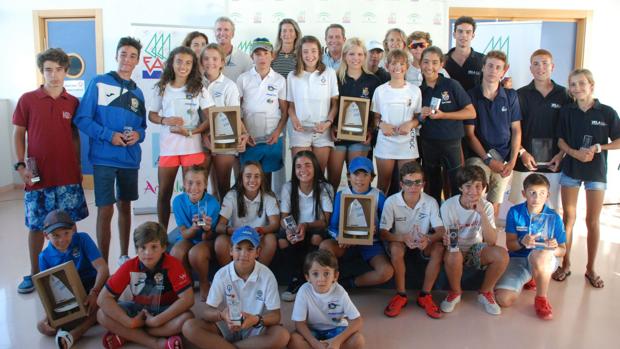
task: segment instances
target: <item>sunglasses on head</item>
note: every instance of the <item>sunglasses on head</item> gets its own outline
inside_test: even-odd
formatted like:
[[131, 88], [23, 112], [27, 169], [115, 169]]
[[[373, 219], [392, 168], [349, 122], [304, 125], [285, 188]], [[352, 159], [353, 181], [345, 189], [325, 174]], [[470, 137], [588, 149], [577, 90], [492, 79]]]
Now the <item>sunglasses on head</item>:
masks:
[[427, 47], [427, 43], [421, 42], [417, 43], [411, 42], [409, 46], [410, 49], [425, 48]]
[[409, 187], [412, 186], [422, 186], [424, 182], [424, 181], [420, 179], [418, 180], [408, 180], [404, 179], [400, 182], [404, 185], [403, 186]]

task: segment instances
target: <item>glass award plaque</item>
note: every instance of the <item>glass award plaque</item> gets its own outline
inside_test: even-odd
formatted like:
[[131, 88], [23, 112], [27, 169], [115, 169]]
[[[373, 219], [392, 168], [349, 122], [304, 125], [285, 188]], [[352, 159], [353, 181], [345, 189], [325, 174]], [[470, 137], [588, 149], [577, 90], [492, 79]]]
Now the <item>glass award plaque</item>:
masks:
[[244, 119], [247, 130], [254, 140], [256, 144], [263, 143], [267, 143], [268, 133], [267, 127], [266, 112], [257, 112], [255, 113], [250, 113]]
[[189, 130], [195, 129], [198, 125], [199, 117], [196, 106], [196, 102], [195, 104], [193, 100], [194, 99], [180, 98], [174, 100], [174, 104], [175, 116], [182, 117], [184, 122], [183, 127]]
[[431, 113], [435, 113], [439, 110], [441, 102], [441, 99], [436, 97], [432, 97], [429, 106], [431, 110]]
[[539, 213], [541, 214], [531, 214], [530, 219], [529, 234], [535, 237], [535, 241], [533, 246], [526, 246], [527, 248], [540, 249], [550, 249], [546, 246], [548, 246], [547, 241], [554, 238], [555, 216], [551, 214]]
[[553, 138], [533, 138], [531, 146], [532, 155], [536, 161], [537, 166], [541, 167], [549, 165], [554, 155], [553, 152]]
[[26, 165], [26, 169], [31, 173], [32, 177], [31, 176], [31, 180], [32, 184], [40, 182], [41, 179], [38, 170], [37, 164], [35, 158], [29, 157], [28, 159], [27, 157], [25, 161]]

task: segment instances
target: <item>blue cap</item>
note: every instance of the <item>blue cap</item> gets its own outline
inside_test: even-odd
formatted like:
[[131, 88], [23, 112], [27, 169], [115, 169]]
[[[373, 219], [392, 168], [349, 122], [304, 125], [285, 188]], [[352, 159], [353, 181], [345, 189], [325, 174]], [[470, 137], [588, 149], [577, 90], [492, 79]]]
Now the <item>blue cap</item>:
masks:
[[372, 161], [366, 157], [362, 156], [361, 156], [354, 158], [351, 162], [349, 166], [349, 173], [353, 174], [354, 173], [359, 170], [363, 170], [368, 173], [374, 173], [374, 169]]
[[237, 245], [241, 242], [245, 240], [251, 242], [254, 247], [258, 247], [260, 243], [260, 236], [256, 230], [248, 225], [237, 228], [233, 233], [231, 239], [233, 245]]

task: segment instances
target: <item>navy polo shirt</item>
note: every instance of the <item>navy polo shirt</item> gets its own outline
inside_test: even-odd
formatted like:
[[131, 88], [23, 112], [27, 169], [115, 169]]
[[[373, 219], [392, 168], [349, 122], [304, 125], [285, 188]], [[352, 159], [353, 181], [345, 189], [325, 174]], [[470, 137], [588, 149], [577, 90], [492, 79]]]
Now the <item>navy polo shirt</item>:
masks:
[[[507, 234], [516, 234], [519, 242], [526, 234], [529, 234], [530, 220], [530, 215], [527, 206], [527, 202], [522, 203], [511, 207], [506, 217], [506, 228], [505, 230]], [[558, 244], [562, 244], [566, 242], [566, 237], [564, 225], [560, 216], [552, 209], [545, 204], [541, 213], [548, 214], [554, 216], [554, 223], [553, 238], [555, 238]], [[509, 251], [510, 257], [527, 257], [532, 250], [532, 249], [523, 248], [517, 251]]]
[[[441, 99], [440, 108], [441, 112], [453, 112], [458, 111], [471, 104], [471, 100], [469, 96], [458, 82], [450, 78], [445, 78], [440, 73], [434, 88], [428, 86], [424, 79], [420, 87], [422, 94], [422, 106], [430, 106], [432, 97]], [[463, 121], [459, 120], [447, 120], [426, 118], [421, 129], [421, 136], [426, 139], [441, 140], [453, 140], [463, 138], [464, 132]]]
[[[382, 84], [380, 78], [374, 74], [369, 74], [362, 72], [362, 75], [356, 80], [345, 74], [345, 80], [343, 84], [338, 77], [338, 85], [339, 95], [343, 96], [359, 98], [363, 98], [371, 100], [374, 94], [375, 89]], [[336, 141], [335, 145], [344, 145], [358, 143], [353, 141]], [[369, 108], [369, 115], [368, 120], [372, 123], [372, 116]], [[333, 125], [337, 125], [339, 115], [337, 115]]]
[[381, 84], [388, 82], [391, 78], [390, 74], [383, 68], [381, 67], [380, 66], [374, 74], [378, 77], [379, 77]]
[[[522, 127], [522, 146], [528, 153], [533, 154], [532, 139], [552, 139], [552, 155], [559, 153], [559, 148], [557, 145], [557, 133], [560, 110], [562, 106], [572, 103], [567, 93], [566, 88], [552, 81], [553, 87], [545, 98], [535, 87], [533, 79], [531, 83], [517, 90], [519, 98], [522, 117], [521, 125]], [[523, 165], [522, 161], [517, 161], [515, 171], [526, 172], [530, 171]], [[537, 172], [553, 172], [545, 168], [540, 168]]]
[[[593, 105], [588, 111], [584, 112], [579, 108], [576, 102], [564, 106], [560, 111], [560, 124], [558, 137], [563, 139], [572, 149], [580, 149], [583, 143], [584, 134], [592, 136], [591, 145], [598, 144], [604, 145], [609, 143], [609, 139], [614, 140], [620, 138], [620, 120], [616, 111], [612, 108], [599, 102], [596, 98]], [[563, 159], [562, 166], [562, 172], [571, 177], [585, 181], [606, 182], [607, 166], [607, 151], [605, 150], [600, 153], [595, 154], [591, 162], [583, 163], [576, 159], [568, 155]]]
[[475, 108], [477, 115], [475, 119], [463, 121], [465, 125], [475, 125], [475, 134], [487, 153], [491, 149], [495, 149], [507, 161], [511, 150], [511, 126], [512, 122], [521, 121], [521, 114], [518, 96], [516, 91], [511, 89], [505, 89], [500, 86], [497, 94], [493, 101], [486, 98], [483, 94], [481, 84], [468, 91], [468, 93]]
[[97, 271], [91, 263], [101, 257], [100, 252], [94, 242], [87, 233], [78, 232], [73, 235], [72, 240], [66, 251], [62, 252], [58, 250], [50, 243], [47, 246], [39, 255], [39, 262], [40, 270], [44, 271], [69, 261], [73, 261], [83, 284], [87, 289], [93, 285], [96, 278]]
[[457, 80], [467, 92], [481, 82], [482, 71], [481, 72], [484, 55], [471, 49], [470, 55], [464, 62], [463, 66], [460, 66], [457, 62], [453, 60], [451, 56], [455, 48], [451, 48], [446, 55], [444, 69], [447, 71], [451, 78]]

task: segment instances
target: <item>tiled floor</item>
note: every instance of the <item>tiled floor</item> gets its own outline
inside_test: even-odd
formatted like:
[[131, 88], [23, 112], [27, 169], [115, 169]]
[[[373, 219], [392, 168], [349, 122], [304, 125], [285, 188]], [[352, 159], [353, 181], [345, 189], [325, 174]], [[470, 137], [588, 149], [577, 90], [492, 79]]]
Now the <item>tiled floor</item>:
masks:
[[[383, 349], [420, 347], [483, 348], [618, 348], [620, 339], [620, 208], [616, 206], [606, 206], [601, 219], [602, 232], [597, 267], [607, 286], [600, 291], [589, 286], [582, 275], [585, 267], [585, 229], [582, 221], [585, 210], [580, 210], [574, 247], [573, 274], [564, 283], [552, 282], [550, 298], [554, 308], [554, 320], [546, 323], [536, 318], [532, 305], [534, 296], [533, 291], [526, 291], [512, 309], [504, 309], [502, 316], [494, 317], [486, 314], [477, 302], [474, 293], [466, 293], [463, 301], [454, 312], [439, 320], [430, 319], [412, 302], [397, 319], [388, 319], [381, 313], [392, 292], [388, 290], [361, 290], [352, 293], [352, 298], [364, 317], [364, 331], [367, 341], [367, 348], [379, 348]], [[4, 271], [0, 275], [0, 348], [53, 348], [53, 340], [39, 334], [34, 327], [44, 311], [36, 294], [18, 295], [16, 291], [17, 283], [29, 268], [27, 249], [26, 231], [23, 225], [23, 210], [22, 193], [16, 190], [0, 194], [0, 221], [4, 227], [0, 235], [0, 258]], [[100, 348], [104, 329], [95, 326], [74, 348]], [[77, 225], [79, 229], [90, 233], [94, 239], [95, 211], [92, 192], [87, 192], [91, 216]], [[111, 272], [115, 270], [119, 250], [118, 239], [113, 238], [111, 248]], [[292, 329], [290, 318], [292, 305], [284, 303], [282, 309], [283, 318], [287, 328]], [[154, 218], [154, 216], [135, 216], [134, 225]], [[435, 297], [437, 302], [444, 296], [444, 292], [436, 292]], [[197, 304], [193, 310], [199, 314], [203, 305]], [[411, 290], [409, 299], [414, 299], [416, 292]], [[138, 348], [134, 344], [126, 348]]]

